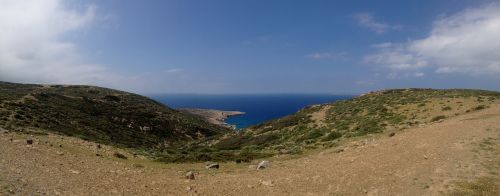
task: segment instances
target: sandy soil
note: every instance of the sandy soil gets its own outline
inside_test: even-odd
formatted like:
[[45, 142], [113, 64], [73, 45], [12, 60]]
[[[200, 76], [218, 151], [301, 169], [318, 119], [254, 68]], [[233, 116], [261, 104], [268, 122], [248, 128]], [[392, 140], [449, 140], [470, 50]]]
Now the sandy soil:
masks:
[[[436, 195], [445, 194], [455, 189], [457, 181], [471, 181], [483, 176], [489, 176], [499, 180], [500, 155], [491, 152], [491, 148], [482, 148], [486, 141], [498, 149], [500, 145], [500, 105], [495, 105], [491, 108], [451, 118], [444, 121], [404, 130], [391, 137], [386, 134], [369, 136], [356, 140], [346, 142], [334, 149], [311, 153], [298, 157], [276, 157], [268, 159], [272, 166], [263, 170], [255, 170], [256, 161], [250, 164], [222, 163], [220, 170], [206, 170], [203, 164], [160, 164], [122, 151], [108, 146], [97, 148], [97, 144], [73, 138], [50, 135], [30, 135], [14, 133], [0, 133], [0, 195], [14, 194], [19, 195]], [[196, 173], [196, 180], [186, 180], [184, 174], [190, 170]], [[112, 153], [119, 151], [129, 157], [126, 160], [115, 158]], [[34, 139], [34, 145], [26, 145], [26, 139]]]

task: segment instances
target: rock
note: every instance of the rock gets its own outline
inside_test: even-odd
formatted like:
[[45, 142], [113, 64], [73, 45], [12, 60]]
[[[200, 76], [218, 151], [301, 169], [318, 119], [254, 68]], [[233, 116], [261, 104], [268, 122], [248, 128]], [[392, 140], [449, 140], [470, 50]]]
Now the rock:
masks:
[[33, 144], [33, 140], [32, 139], [28, 139], [27, 141], [26, 139], [26, 143], [29, 145], [32, 145]]
[[428, 157], [424, 155], [424, 159], [426, 159], [427, 161]]
[[217, 163], [210, 163], [206, 165], [206, 169], [219, 169], [219, 164]]
[[185, 174], [186, 179], [193, 180], [195, 180], [195, 176], [194, 172], [190, 171]]
[[261, 161], [257, 166], [257, 169], [264, 169], [268, 167], [269, 167], [269, 161], [263, 160], [265, 161]]
[[80, 174], [80, 172], [76, 170], [72, 170], [71, 168], [70, 172], [74, 174]]
[[262, 180], [261, 179], [260, 183], [265, 186], [274, 186], [273, 181], [269, 180], [264, 180], [266, 181]]
[[395, 136], [395, 133], [393, 132], [389, 134], [389, 137], [391, 137]]
[[100, 149], [101, 147], [100, 143], [99, 145], [98, 143], [97, 148]]
[[57, 151], [56, 154], [61, 156], [65, 154], [62, 152]]

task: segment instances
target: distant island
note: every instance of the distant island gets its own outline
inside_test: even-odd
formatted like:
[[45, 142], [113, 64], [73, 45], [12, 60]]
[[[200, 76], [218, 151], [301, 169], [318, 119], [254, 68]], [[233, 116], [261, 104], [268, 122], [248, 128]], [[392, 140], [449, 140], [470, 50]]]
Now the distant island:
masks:
[[196, 116], [201, 118], [210, 123], [236, 129], [235, 125], [228, 124], [224, 121], [229, 117], [234, 116], [241, 115], [245, 114], [245, 112], [237, 111], [225, 111], [212, 109], [190, 108], [180, 108], [178, 110], [186, 114], [188, 114]]

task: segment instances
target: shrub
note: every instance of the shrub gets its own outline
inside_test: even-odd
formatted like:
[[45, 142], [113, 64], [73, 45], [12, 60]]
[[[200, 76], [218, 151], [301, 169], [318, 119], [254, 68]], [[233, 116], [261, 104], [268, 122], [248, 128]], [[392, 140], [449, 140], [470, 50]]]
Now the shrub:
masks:
[[323, 136], [323, 134], [324, 134], [322, 130], [316, 129], [314, 129], [308, 133], [306, 137], [306, 139], [313, 139]]
[[441, 120], [447, 118], [445, 116], [441, 115], [437, 116], [436, 116], [431, 119], [431, 122], [433, 122]]
[[476, 107], [472, 110], [478, 111], [476, 110], [481, 110], [486, 108], [486, 106], [482, 105], [480, 105]]
[[342, 137], [342, 134], [336, 131], [330, 133], [321, 141], [331, 141], [339, 138]]
[[115, 152], [113, 155], [118, 158], [122, 159], [126, 159], [128, 158], [124, 155], [118, 152]]

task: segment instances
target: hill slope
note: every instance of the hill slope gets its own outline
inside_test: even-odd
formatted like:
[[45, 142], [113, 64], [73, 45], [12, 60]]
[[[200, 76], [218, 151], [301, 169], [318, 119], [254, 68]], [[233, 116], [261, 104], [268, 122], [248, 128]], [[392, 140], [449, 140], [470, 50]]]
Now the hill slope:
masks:
[[51, 132], [73, 136], [101, 143], [133, 148], [157, 148], [161, 149], [177, 144], [230, 132], [230, 130], [219, 126], [213, 125], [202, 120], [169, 108], [148, 98], [134, 94], [110, 89], [88, 86], [37, 85], [19, 84], [0, 82], [0, 126], [10, 130]]
[[309, 149], [326, 148], [337, 146], [340, 141], [354, 137], [385, 132], [397, 132], [412, 127], [416, 127], [455, 116], [487, 108], [496, 103], [500, 103], [500, 93], [491, 91], [458, 89], [444, 90], [422, 89], [396, 89], [370, 93], [351, 99], [328, 104], [307, 107], [292, 115], [250, 127], [239, 133], [230, 134], [216, 141], [211, 141], [204, 144], [221, 151], [267, 155], [300, 153]]
[[[374, 134], [356, 137], [340, 142], [338, 147], [316, 153], [307, 153], [298, 157], [282, 156], [268, 159], [271, 167], [261, 170], [255, 170], [256, 160], [247, 164], [221, 163], [219, 170], [206, 170], [204, 163], [164, 164], [133, 156], [124, 152], [128, 159], [119, 159], [113, 156], [113, 152], [123, 150], [104, 145], [97, 149], [97, 144], [70, 137], [47, 135], [34, 136], [16, 133], [0, 134], [0, 195], [16, 194], [21, 195], [198, 195], [486, 195], [500, 195], [500, 104], [493, 104], [488, 108], [445, 119], [441, 122], [430, 123], [424, 126], [408, 128], [392, 137], [386, 135]], [[194, 171], [196, 180], [186, 180], [184, 176], [187, 171]], [[33, 145], [26, 145], [26, 139], [34, 139]]]
[[254, 126], [239, 132], [211, 124], [197, 118], [166, 107], [148, 98], [133, 94], [109, 89], [87, 86], [65, 86], [57, 85], [49, 86], [0, 83], [0, 128], [37, 132], [54, 132], [106, 144], [137, 149], [163, 162], [229, 161], [246, 162], [254, 159], [281, 154], [296, 154], [315, 149], [331, 148], [339, 145], [343, 141], [369, 134], [394, 133], [413, 127], [417, 127], [452, 117], [488, 108], [493, 104], [500, 103], [500, 93], [491, 91], [455, 89], [449, 90], [417, 89], [399, 89], [374, 92], [351, 99], [328, 104], [309, 106], [291, 115]]

